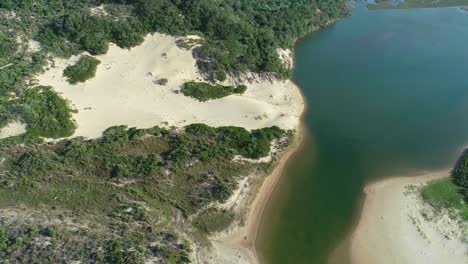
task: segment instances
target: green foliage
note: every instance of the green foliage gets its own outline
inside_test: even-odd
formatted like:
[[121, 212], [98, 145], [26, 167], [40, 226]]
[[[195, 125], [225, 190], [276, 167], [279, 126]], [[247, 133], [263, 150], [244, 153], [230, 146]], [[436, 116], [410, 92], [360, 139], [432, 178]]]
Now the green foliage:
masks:
[[[10, 173], [5, 175], [3, 179], [13, 188], [6, 188], [0, 192], [0, 202], [12, 203], [21, 202], [34, 205], [42, 203], [56, 205], [75, 210], [86, 210], [93, 208], [109, 212], [109, 202], [112, 198], [112, 193], [119, 189], [108, 182], [136, 181], [146, 188], [142, 191], [128, 190], [131, 196], [138, 194], [139, 198], [147, 195], [159, 197], [187, 213], [193, 213], [205, 205], [215, 201], [225, 201], [231, 194], [236, 185], [236, 177], [247, 172], [252, 166], [232, 161], [234, 155], [245, 155], [250, 158], [260, 157], [268, 154], [271, 141], [284, 136], [284, 131], [275, 127], [262, 129], [249, 132], [243, 128], [233, 127], [214, 128], [201, 124], [193, 124], [186, 127], [184, 133], [166, 130], [156, 127], [148, 129], [138, 129], [119, 126], [110, 128], [105, 131], [102, 138], [95, 140], [71, 139], [62, 141], [53, 145], [41, 145], [26, 147], [19, 151], [7, 152], [11, 149], [15, 150], [16, 146], [6, 146], [2, 153], [11, 159], [8, 163]], [[175, 175], [168, 178], [164, 171]]]
[[214, 208], [210, 208], [203, 211], [198, 215], [194, 218], [193, 223], [199, 230], [205, 233], [219, 232], [227, 228], [231, 224], [234, 219], [233, 213], [227, 211]]
[[452, 172], [452, 175], [456, 184], [461, 187], [465, 195], [465, 197], [468, 201], [468, 151], [466, 150], [465, 150], [462, 155], [459, 159]]
[[[61, 211], [72, 211], [78, 215], [94, 215], [100, 219], [106, 218], [109, 225], [120, 236], [91, 244], [74, 241], [69, 250], [87, 260], [105, 261], [119, 263], [139, 263], [147, 256], [156, 255], [169, 263], [189, 263], [188, 248], [172, 235], [166, 234], [157, 248], [147, 248], [153, 238], [162, 236], [154, 230], [162, 230], [157, 224], [167, 225], [168, 216], [161, 212], [177, 209], [185, 216], [194, 214], [211, 203], [225, 201], [236, 187], [240, 176], [248, 174], [255, 168], [263, 169], [260, 165], [246, 164], [232, 161], [233, 155], [238, 154], [243, 143], [253, 139], [253, 133], [241, 128], [230, 127], [214, 128], [195, 123], [182, 131], [168, 131], [160, 128], [138, 129], [119, 126], [107, 129], [101, 139], [85, 140], [81, 138], [69, 139], [50, 144], [23, 146], [9, 145], [0, 150], [0, 156], [7, 158], [0, 166], [5, 173], [0, 176], [0, 207], [22, 205], [31, 208], [53, 207]], [[45, 226], [40, 229], [27, 229], [24, 238], [40, 235], [54, 240], [60, 248], [52, 250], [53, 261], [65, 263], [66, 256], [61, 256], [70, 242], [62, 242], [70, 237], [66, 232], [59, 228]], [[229, 212], [206, 212], [200, 213], [196, 223], [202, 228], [215, 231], [227, 226], [233, 217]], [[70, 238], [96, 239], [96, 236], [75, 233]], [[5, 242], [0, 233], [0, 246], [11, 248], [11, 241]], [[274, 136], [276, 129], [265, 129], [265, 134]], [[115, 176], [115, 167], [125, 171]], [[178, 156], [182, 149], [186, 152], [182, 158]], [[35, 254], [36, 259], [43, 260], [44, 256]], [[143, 247], [142, 251], [133, 249]], [[23, 260], [27, 262], [28, 258], [23, 256]], [[10, 256], [10, 250], [4, 256]], [[208, 216], [214, 219], [211, 223]]]
[[86, 55], [81, 57], [75, 65], [69, 66], [64, 70], [64, 76], [68, 78], [68, 82], [71, 84], [75, 84], [80, 82], [84, 82], [94, 77], [97, 71], [97, 67], [101, 62], [97, 59]]
[[421, 192], [424, 201], [429, 203], [437, 209], [454, 209], [462, 215], [462, 218], [468, 221], [468, 205], [464, 201], [464, 197], [459, 186], [455, 185], [452, 178], [448, 178], [441, 180], [433, 181], [423, 188]]
[[17, 103], [16, 108], [20, 116], [27, 125], [28, 134], [39, 137], [58, 138], [71, 136], [75, 130], [76, 126], [71, 116], [71, 110], [67, 101], [54, 92], [51, 87], [38, 86], [27, 90]]
[[236, 87], [232, 86], [212, 85], [208, 83], [198, 82], [187, 82], [181, 90], [184, 95], [192, 97], [200, 101], [204, 102], [209, 100], [222, 98], [232, 94], [242, 94], [246, 91], [247, 87], [244, 85], [240, 85]]
[[52, 227], [48, 227], [43, 230], [42, 231], [42, 235], [53, 238], [57, 237], [57, 230]]

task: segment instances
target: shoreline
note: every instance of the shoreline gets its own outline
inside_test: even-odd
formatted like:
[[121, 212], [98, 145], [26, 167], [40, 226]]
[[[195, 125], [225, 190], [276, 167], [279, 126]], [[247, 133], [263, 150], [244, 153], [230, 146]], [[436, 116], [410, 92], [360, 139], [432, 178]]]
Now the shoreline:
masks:
[[414, 186], [419, 187], [431, 181], [448, 177], [450, 176], [450, 169], [439, 170], [408, 177], [392, 177], [368, 183], [364, 190], [365, 194], [360, 215], [353, 230], [345, 241], [346, 249], [337, 249], [333, 255], [347, 251], [349, 257], [348, 261], [352, 264], [391, 263], [429, 263], [440, 263], [440, 259], [445, 259], [449, 263], [459, 263], [463, 257], [460, 253], [460, 241], [446, 239], [442, 233], [437, 229], [436, 223], [426, 220], [420, 211], [425, 210], [425, 205], [418, 196], [419, 190], [412, 191], [408, 186]]
[[[255, 192], [250, 194], [253, 198], [253, 202], [245, 201], [243, 205], [247, 207], [247, 211], [244, 216], [247, 216], [244, 225], [239, 225], [232, 227], [230, 232], [222, 234], [220, 239], [208, 239], [212, 244], [212, 249], [219, 255], [231, 255], [232, 258], [237, 257], [237, 261], [243, 259], [248, 261], [240, 262], [233, 262], [231, 263], [254, 264], [261, 264], [256, 247], [256, 242], [259, 229], [265, 208], [269, 200], [279, 181], [284, 174], [284, 169], [293, 155], [299, 151], [303, 145], [304, 141], [306, 128], [304, 118], [308, 108], [306, 97], [300, 87], [291, 78], [286, 80], [290, 82], [299, 93], [302, 101], [302, 111], [300, 115], [296, 134], [294, 136], [292, 143], [282, 155], [274, 166], [272, 172], [264, 177], [258, 189], [249, 190]], [[291, 69], [294, 69], [295, 53], [295, 49], [299, 42], [310, 35], [327, 28], [334, 24], [337, 20], [330, 20], [324, 27], [313, 29], [302, 37], [296, 39], [291, 50]], [[212, 263], [202, 256], [202, 262], [197, 256], [197, 262], [202, 263]]]
[[[211, 237], [209, 240], [212, 245], [210, 253], [204, 252], [197, 252], [203, 255], [196, 258], [198, 263], [226, 263], [261, 264], [255, 245], [257, 238], [259, 229], [265, 208], [278, 182], [284, 174], [284, 170], [293, 155], [298, 152], [303, 145], [306, 130], [303, 118], [307, 108], [306, 101], [301, 89], [293, 82], [295, 88], [300, 92], [303, 103], [303, 110], [301, 114], [299, 125], [290, 145], [280, 156], [278, 160], [273, 166], [273, 170], [268, 174], [261, 177], [260, 182], [257, 186], [248, 190], [250, 193], [241, 206], [246, 207], [246, 212], [239, 217], [246, 217], [243, 225], [238, 224], [222, 232], [216, 237]], [[212, 262], [214, 257], [217, 261], [223, 260], [220, 262]]]

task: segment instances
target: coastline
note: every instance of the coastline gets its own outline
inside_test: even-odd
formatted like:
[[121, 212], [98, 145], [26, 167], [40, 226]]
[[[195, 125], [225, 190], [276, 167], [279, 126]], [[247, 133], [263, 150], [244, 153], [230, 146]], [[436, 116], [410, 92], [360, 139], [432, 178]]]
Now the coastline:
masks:
[[425, 205], [419, 196], [419, 188], [431, 181], [450, 176], [450, 169], [443, 170], [410, 177], [396, 177], [385, 179], [366, 185], [364, 202], [357, 225], [347, 240], [350, 260], [351, 264], [389, 263], [463, 263], [466, 259], [462, 242], [455, 239], [449, 239], [440, 229], [440, 223], [434, 223], [425, 219], [423, 211], [431, 210], [430, 206]]
[[[298, 152], [303, 145], [306, 130], [304, 120], [304, 116], [307, 110], [307, 101], [301, 89], [292, 79], [287, 79], [299, 93], [302, 101], [302, 109], [296, 131], [291, 144], [280, 157], [270, 174], [262, 177], [262, 181], [258, 189], [254, 188], [249, 190], [251, 198], [241, 202], [242, 206], [247, 206], [246, 219], [243, 225], [235, 225], [227, 230], [209, 239], [212, 245], [208, 252], [197, 252], [196, 263], [251, 264], [261, 264], [255, 245], [264, 210], [278, 182], [283, 175], [285, 167], [293, 155]], [[302, 37], [295, 40], [292, 50], [290, 54], [289, 60], [283, 60], [282, 54], [285, 51], [279, 51], [279, 55], [285, 65], [291, 65], [291, 70], [294, 67], [295, 55], [294, 51], [299, 42], [309, 35], [332, 26], [336, 21], [335, 19], [329, 21], [324, 27], [318, 28], [314, 28]]]
[[278, 182], [284, 173], [284, 169], [291, 157], [302, 147], [305, 134], [305, 128], [303, 118], [307, 108], [305, 99], [299, 87], [294, 84], [294, 87], [300, 92], [303, 103], [303, 110], [300, 118], [300, 122], [288, 148], [281, 154], [278, 160], [273, 166], [272, 172], [266, 175], [261, 175], [260, 182], [248, 190], [249, 194], [245, 198], [245, 200], [240, 202], [240, 206], [246, 207], [244, 215], [239, 215], [240, 218], [244, 218], [243, 224], [235, 224], [227, 230], [209, 238], [212, 248], [202, 248], [200, 252], [197, 252], [196, 263], [219, 263], [228, 264], [232, 263], [243, 264], [260, 264], [260, 262], [255, 245], [263, 213], [266, 206], [272, 193], [277, 186]]

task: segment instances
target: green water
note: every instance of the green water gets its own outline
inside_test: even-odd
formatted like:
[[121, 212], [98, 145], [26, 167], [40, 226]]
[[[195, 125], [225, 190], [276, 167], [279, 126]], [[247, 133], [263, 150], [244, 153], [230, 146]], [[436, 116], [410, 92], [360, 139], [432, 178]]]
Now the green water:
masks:
[[301, 88], [307, 100], [308, 106], [305, 121], [308, 128], [306, 144], [289, 163], [286, 173], [271, 198], [263, 218], [257, 243], [257, 249], [267, 264], [279, 264], [326, 263], [332, 251], [349, 233], [358, 216], [365, 183], [380, 178], [395, 175], [410, 175], [419, 172], [451, 167], [468, 139], [468, 15], [455, 8], [437, 9], [373, 11], [357, 8], [350, 17], [339, 21], [328, 29], [308, 36], [297, 45], [294, 79]]

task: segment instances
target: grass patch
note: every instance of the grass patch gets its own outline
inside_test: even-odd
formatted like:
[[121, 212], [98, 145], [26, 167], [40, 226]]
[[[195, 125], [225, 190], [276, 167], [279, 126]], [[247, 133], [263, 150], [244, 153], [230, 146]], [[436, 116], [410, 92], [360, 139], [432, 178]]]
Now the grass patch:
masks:
[[231, 224], [234, 219], [234, 215], [230, 212], [226, 210], [222, 210], [214, 208], [210, 208], [200, 213], [194, 220], [193, 224], [201, 231], [205, 233], [219, 232], [227, 228]]
[[428, 0], [407, 0], [403, 2], [398, 4], [393, 4], [389, 1], [376, 1], [376, 4], [370, 4], [367, 6], [369, 10], [374, 10], [395, 9], [400, 9], [423, 8], [431, 8], [454, 7], [468, 6], [468, 0], [444, 0], [440, 1]]
[[80, 82], [84, 82], [94, 77], [97, 71], [97, 67], [100, 63], [99, 59], [86, 55], [81, 57], [75, 65], [69, 66], [64, 70], [63, 75], [68, 78], [67, 81], [71, 84], [76, 84]]
[[182, 90], [183, 95], [191, 97], [203, 102], [209, 100], [222, 98], [228, 96], [232, 94], [242, 94], [246, 91], [247, 87], [244, 85], [240, 85], [236, 87], [232, 86], [212, 85], [208, 83], [198, 82], [186, 82]]
[[439, 210], [444, 209], [454, 209], [461, 212], [463, 219], [468, 221], [468, 205], [464, 201], [464, 197], [461, 192], [461, 188], [453, 183], [452, 177], [440, 180], [434, 181], [430, 183], [422, 189], [421, 194], [424, 201], [430, 204], [434, 207]]

